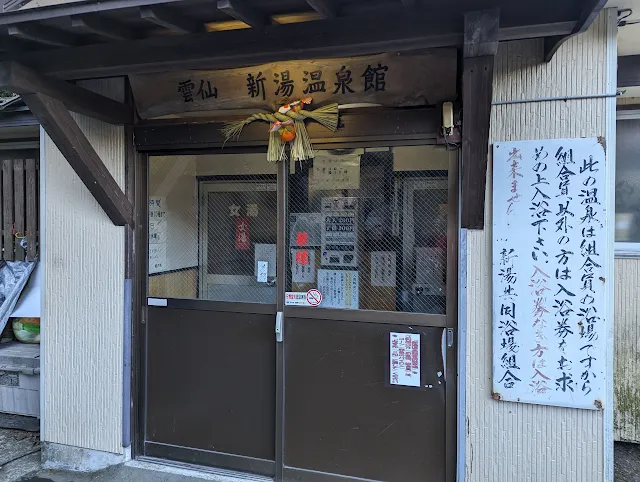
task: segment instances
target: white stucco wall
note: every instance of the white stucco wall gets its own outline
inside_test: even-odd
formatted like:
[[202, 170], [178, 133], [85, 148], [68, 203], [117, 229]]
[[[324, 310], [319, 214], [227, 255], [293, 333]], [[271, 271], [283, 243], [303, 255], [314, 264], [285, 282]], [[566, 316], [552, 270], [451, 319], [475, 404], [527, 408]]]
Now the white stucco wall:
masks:
[[[41, 181], [44, 194], [42, 214], [44, 285], [42, 360], [42, 392], [43, 416], [41, 437], [43, 441], [118, 454], [123, 454], [122, 436], [124, 246], [124, 227], [115, 227], [48, 136], [43, 136], [42, 155], [43, 172]], [[124, 185], [125, 167], [124, 128], [74, 114], [75, 119], [120, 186]], [[82, 86], [121, 101], [124, 97], [124, 83], [121, 79], [82, 82]]]
[[[485, 230], [467, 232], [467, 254], [466, 381], [466, 409], [465, 481], [514, 482], [537, 481], [541, 482], [602, 481], [611, 475], [608, 453], [611, 444], [605, 441], [607, 416], [603, 412], [497, 401], [491, 399], [492, 383], [492, 319], [491, 315], [492, 205], [492, 168], [490, 159], [488, 173]], [[603, 94], [615, 88], [607, 85], [606, 62], [612, 48], [607, 49], [608, 17], [604, 12], [586, 34], [572, 38], [563, 45], [550, 63], [543, 63], [543, 43], [540, 39], [501, 44], [496, 60], [494, 78], [494, 101], [503, 101], [577, 95]], [[492, 112], [490, 142], [568, 137], [605, 136], [607, 128], [606, 111], [615, 108], [615, 100], [601, 98], [597, 99], [517, 104], [494, 106]]]

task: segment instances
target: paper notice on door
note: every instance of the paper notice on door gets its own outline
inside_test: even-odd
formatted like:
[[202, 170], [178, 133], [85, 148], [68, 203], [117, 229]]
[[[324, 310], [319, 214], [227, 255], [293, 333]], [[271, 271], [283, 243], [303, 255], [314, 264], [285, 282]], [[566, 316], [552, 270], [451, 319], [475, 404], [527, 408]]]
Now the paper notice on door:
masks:
[[318, 289], [322, 295], [322, 300], [321, 307], [329, 308], [358, 309], [359, 301], [359, 280], [357, 271], [345, 271], [320, 269], [318, 272]]
[[322, 265], [334, 266], [357, 267], [356, 249], [357, 245], [357, 198], [337, 197], [322, 198], [321, 210], [323, 219], [322, 240]]
[[292, 283], [315, 283], [315, 257], [316, 251], [312, 249], [291, 249], [291, 255]]
[[264, 283], [268, 282], [268, 269], [269, 263], [265, 261], [258, 261], [257, 264], [257, 282], [262, 283]]
[[161, 243], [159, 244], [149, 244], [149, 273], [153, 274], [162, 272], [166, 270], [166, 243]]
[[421, 387], [420, 373], [420, 334], [390, 332], [390, 384], [393, 385], [415, 387]]
[[333, 190], [356, 189], [360, 189], [360, 153], [335, 155], [318, 152], [313, 160], [313, 166], [309, 182], [309, 189], [313, 191], [316, 190]]
[[166, 197], [149, 197], [149, 244], [159, 244], [166, 243], [167, 228], [166, 221]]
[[371, 286], [396, 287], [396, 252], [388, 251], [371, 252]]
[[268, 266], [267, 275], [270, 278], [276, 278], [276, 244], [265, 244], [255, 243], [255, 276], [258, 277], [259, 271], [259, 262], [266, 262]]

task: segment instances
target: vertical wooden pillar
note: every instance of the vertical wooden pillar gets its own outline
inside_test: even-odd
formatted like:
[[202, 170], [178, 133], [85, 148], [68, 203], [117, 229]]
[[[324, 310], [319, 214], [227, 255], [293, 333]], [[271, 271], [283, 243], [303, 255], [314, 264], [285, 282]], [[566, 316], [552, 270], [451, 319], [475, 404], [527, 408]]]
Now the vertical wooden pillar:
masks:
[[491, 10], [465, 13], [465, 23], [462, 88], [463, 92], [462, 167], [462, 196], [461, 227], [471, 229], [484, 229], [484, 219], [487, 160], [488, 156], [494, 58], [497, 51], [499, 31], [499, 10]]

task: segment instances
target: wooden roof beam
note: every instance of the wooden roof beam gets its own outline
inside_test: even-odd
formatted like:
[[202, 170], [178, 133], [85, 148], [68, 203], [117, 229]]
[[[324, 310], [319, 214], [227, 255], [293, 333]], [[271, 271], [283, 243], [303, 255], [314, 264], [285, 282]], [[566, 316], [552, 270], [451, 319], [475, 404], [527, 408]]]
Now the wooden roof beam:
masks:
[[68, 82], [39, 74], [31, 69], [16, 62], [5, 62], [0, 64], [0, 87], [4, 88], [22, 96], [40, 92], [62, 102], [72, 111], [113, 124], [131, 124], [133, 119], [133, 112], [131, 107]]
[[267, 24], [267, 18], [262, 14], [253, 8], [249, 6], [242, 0], [220, 0], [217, 4], [217, 8], [228, 15], [253, 27], [260, 27]]
[[154, 7], [141, 8], [140, 12], [141, 18], [162, 27], [175, 32], [184, 34], [204, 32], [204, 24], [189, 19], [165, 7], [156, 6]]
[[337, 17], [337, 10], [335, 6], [331, 0], [307, 0], [307, 3], [317, 12], [324, 18], [333, 18]]
[[93, 34], [108, 39], [118, 41], [129, 40], [133, 40], [138, 37], [133, 30], [127, 26], [119, 22], [103, 17], [100, 18], [92, 16], [71, 16], [71, 23], [72, 27], [87, 33]]
[[10, 36], [24, 40], [57, 47], [73, 47], [79, 44], [77, 37], [64, 31], [44, 26], [32, 24], [22, 24], [18, 25], [9, 25], [8, 32]]
[[41, 93], [35, 93], [21, 96], [24, 101], [76, 173], [114, 224], [120, 226], [133, 224], [133, 206], [106, 167], [64, 104], [60, 101]]

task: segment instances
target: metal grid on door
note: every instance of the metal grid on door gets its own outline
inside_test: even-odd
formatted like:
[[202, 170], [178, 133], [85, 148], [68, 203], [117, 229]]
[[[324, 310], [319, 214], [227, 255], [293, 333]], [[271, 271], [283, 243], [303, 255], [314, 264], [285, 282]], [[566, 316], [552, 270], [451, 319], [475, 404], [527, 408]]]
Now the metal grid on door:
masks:
[[440, 314], [446, 314], [447, 232], [449, 215], [448, 165], [433, 161], [434, 152], [424, 147], [319, 151], [314, 159], [296, 167], [289, 180], [289, 254], [288, 304], [310, 305], [301, 294], [312, 292], [311, 306], [335, 308], [393, 311]]

